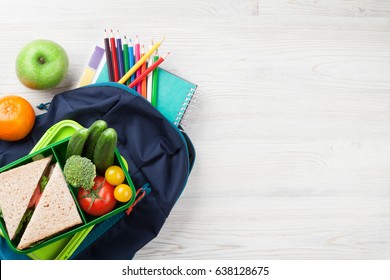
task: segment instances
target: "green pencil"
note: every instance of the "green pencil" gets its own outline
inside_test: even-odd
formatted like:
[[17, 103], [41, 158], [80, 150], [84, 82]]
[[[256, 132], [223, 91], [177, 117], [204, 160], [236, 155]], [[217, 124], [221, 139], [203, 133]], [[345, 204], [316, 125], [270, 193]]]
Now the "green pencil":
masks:
[[[130, 69], [129, 56], [128, 45], [128, 41], [126, 36], [124, 35], [123, 53], [124, 65], [124, 72], [127, 73]], [[131, 80], [127, 80], [126, 83], [126, 85], [129, 85], [130, 81]]]
[[[152, 83], [153, 81], [152, 88], [152, 94], [151, 103], [155, 108], [157, 105], [157, 99], [158, 81], [158, 66], [157, 68], [153, 70], [152, 77]], [[153, 62], [155, 62], [159, 59], [158, 50], [158, 48], [155, 52], [154, 59], [153, 57]]]

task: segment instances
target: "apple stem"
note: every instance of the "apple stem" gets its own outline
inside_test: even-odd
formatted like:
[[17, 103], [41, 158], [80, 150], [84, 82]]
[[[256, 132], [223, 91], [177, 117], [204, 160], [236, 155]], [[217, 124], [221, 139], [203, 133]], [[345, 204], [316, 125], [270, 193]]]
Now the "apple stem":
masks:
[[43, 57], [40, 57], [39, 60], [40, 63], [43, 64], [45, 63], [45, 61]]

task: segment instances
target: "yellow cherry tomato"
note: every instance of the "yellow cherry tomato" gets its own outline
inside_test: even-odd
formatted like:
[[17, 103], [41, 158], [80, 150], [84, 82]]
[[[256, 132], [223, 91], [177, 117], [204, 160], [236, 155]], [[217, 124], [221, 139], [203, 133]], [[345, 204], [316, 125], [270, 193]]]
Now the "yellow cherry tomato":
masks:
[[115, 187], [114, 193], [114, 197], [115, 197], [117, 201], [124, 202], [128, 202], [131, 198], [133, 194], [131, 189], [128, 185], [124, 184], [119, 184], [119, 185]]
[[124, 182], [125, 178], [125, 176], [123, 170], [118, 166], [114, 165], [107, 168], [107, 170], [105, 172], [105, 178], [108, 183], [112, 185], [116, 186]]

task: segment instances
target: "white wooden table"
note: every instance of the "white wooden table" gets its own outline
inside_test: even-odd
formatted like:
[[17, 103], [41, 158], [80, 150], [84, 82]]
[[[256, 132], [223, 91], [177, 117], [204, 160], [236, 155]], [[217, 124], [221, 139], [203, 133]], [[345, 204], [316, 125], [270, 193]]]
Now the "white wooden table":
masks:
[[[105, 27], [117, 29], [131, 37], [139, 34], [141, 41], [148, 42], [150, 37], [168, 36], [162, 49], [172, 52], [163, 67], [199, 84], [198, 103], [188, 118], [186, 128], [197, 149], [197, 161], [183, 197], [179, 200], [158, 237], [136, 254], [136, 259], [390, 259], [390, 2], [386, 0], [338, 0], [326, 1], [304, 0], [277, 0], [109, 1], [84, 1], [16, 0], [3, 2], [0, 12], [0, 95], [17, 94], [26, 98], [34, 105], [50, 100], [55, 94], [76, 86], [93, 47], [101, 43]], [[35, 91], [23, 87], [16, 78], [14, 67], [16, 55], [24, 44], [39, 37], [59, 42], [66, 50], [70, 59], [70, 71], [64, 82], [55, 90]]]

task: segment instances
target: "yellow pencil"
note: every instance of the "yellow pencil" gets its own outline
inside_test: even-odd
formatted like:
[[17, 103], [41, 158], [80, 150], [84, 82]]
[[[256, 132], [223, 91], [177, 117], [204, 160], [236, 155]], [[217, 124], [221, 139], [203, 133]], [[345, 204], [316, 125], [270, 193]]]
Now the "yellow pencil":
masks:
[[157, 48], [158, 49], [163, 42], [165, 38], [165, 36], [161, 41], [156, 43], [152, 48], [150, 48], [148, 52], [144, 54], [136, 64], [119, 80], [118, 83], [123, 84], [131, 77], [131, 75], [135, 73], [146, 61], [154, 52]]

